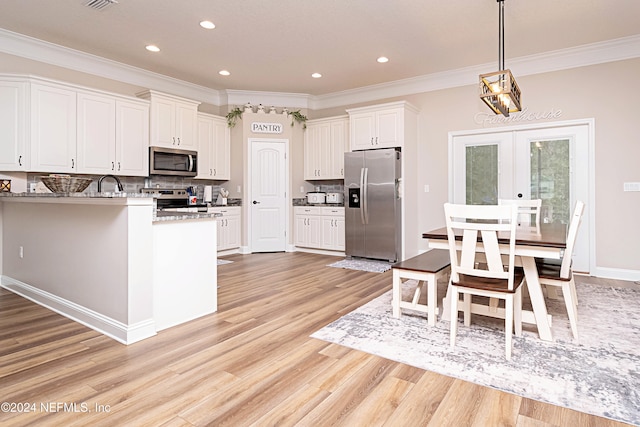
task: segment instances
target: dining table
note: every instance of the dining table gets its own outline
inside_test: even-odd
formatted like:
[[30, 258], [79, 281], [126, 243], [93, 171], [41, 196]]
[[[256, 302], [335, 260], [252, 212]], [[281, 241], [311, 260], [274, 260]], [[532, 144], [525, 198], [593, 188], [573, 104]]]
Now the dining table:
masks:
[[[561, 259], [566, 248], [566, 225], [554, 223], [550, 224], [542, 224], [538, 227], [523, 226], [517, 228], [515, 249], [516, 263], [523, 268], [532, 310], [522, 310], [522, 323], [536, 324], [540, 339], [548, 341], [553, 341], [551, 329], [551, 317], [548, 313], [542, 288], [539, 279], [536, 264], [536, 258], [555, 259]], [[447, 227], [442, 227], [422, 234], [423, 238], [428, 239], [429, 248], [444, 249], [449, 249]], [[504, 318], [504, 309], [496, 306], [497, 302], [490, 300], [489, 304], [473, 303], [471, 307], [471, 312], [488, 316]], [[448, 290], [443, 305], [442, 320], [449, 320], [451, 315], [449, 306], [450, 294]], [[507, 234], [498, 234], [498, 241], [505, 252], [508, 248], [509, 239]], [[456, 233], [456, 241], [463, 239], [461, 233]], [[477, 248], [477, 252], [482, 252], [482, 246], [480, 243]], [[459, 308], [462, 309], [462, 301]]]

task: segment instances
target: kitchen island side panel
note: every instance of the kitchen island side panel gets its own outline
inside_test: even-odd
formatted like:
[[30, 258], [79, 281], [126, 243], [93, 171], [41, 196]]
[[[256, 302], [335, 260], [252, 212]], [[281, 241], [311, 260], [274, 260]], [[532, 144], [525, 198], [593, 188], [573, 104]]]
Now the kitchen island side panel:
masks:
[[2, 286], [108, 335], [121, 342], [128, 344], [155, 334], [153, 314], [152, 249], [152, 220], [153, 206], [151, 202], [135, 202], [136, 206], [129, 206], [126, 200], [49, 198], [40, 202], [35, 198], [2, 199], [2, 259], [3, 263]]
[[174, 326], [217, 311], [217, 221], [212, 218], [169, 221], [155, 221], [153, 227], [153, 247], [154, 319], [158, 331]]

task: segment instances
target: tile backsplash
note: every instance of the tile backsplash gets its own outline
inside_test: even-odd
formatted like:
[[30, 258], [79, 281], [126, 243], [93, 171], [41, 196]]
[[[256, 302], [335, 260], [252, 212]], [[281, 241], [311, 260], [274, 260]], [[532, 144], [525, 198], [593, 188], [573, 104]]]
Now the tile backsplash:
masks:
[[[193, 185], [197, 190], [197, 195], [199, 199], [203, 198], [205, 185], [211, 185], [214, 202], [221, 186], [228, 189], [225, 184], [218, 181], [213, 181], [180, 177], [161, 176], [143, 177], [118, 176], [125, 192], [132, 193], [139, 193], [141, 188], [150, 187], [184, 189]], [[97, 192], [97, 187], [98, 181], [102, 175], [83, 175], [78, 175], [80, 176], [94, 179], [85, 192]], [[110, 178], [105, 178], [102, 183], [102, 190], [112, 192], [116, 186], [115, 180]], [[41, 181], [40, 177], [47, 174], [41, 173], [27, 173], [27, 189], [30, 183], [37, 183]]]

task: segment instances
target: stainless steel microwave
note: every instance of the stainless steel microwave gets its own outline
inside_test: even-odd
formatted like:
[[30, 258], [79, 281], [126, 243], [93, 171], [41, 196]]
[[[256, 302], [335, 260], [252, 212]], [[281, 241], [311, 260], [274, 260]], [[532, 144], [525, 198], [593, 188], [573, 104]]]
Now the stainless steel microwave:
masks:
[[197, 151], [157, 147], [150, 147], [149, 160], [149, 175], [165, 175], [176, 176], [195, 177], [197, 174]]

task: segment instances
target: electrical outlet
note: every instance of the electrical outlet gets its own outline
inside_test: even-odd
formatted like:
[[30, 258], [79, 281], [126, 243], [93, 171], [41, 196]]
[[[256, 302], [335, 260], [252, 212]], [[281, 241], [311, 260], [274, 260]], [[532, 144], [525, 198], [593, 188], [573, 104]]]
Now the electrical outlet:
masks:
[[19, 249], [19, 258], [24, 258], [24, 251], [23, 246], [20, 246]]
[[640, 182], [624, 182], [623, 187], [623, 191], [627, 192], [632, 191], [640, 191]]
[[428, 185], [424, 185], [424, 192], [426, 193], [430, 192], [430, 186]]
[[237, 193], [241, 193], [241, 187], [239, 184], [237, 187]]

